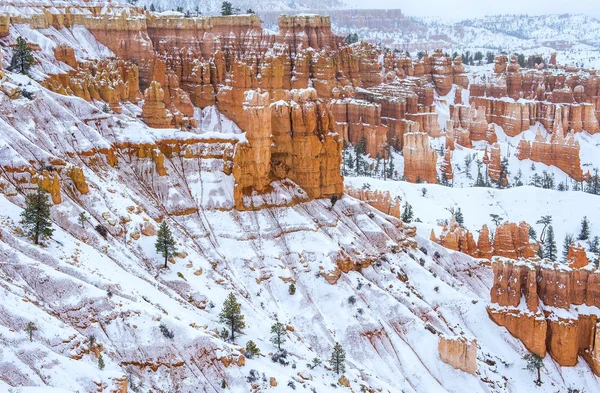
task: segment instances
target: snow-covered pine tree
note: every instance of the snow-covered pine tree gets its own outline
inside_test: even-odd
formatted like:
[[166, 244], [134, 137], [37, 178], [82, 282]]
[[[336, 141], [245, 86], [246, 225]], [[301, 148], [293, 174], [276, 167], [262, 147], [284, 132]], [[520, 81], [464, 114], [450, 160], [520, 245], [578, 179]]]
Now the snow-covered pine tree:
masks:
[[241, 312], [241, 304], [237, 302], [237, 300], [234, 294], [230, 293], [225, 300], [223, 306], [222, 310], [219, 315], [219, 322], [224, 323], [229, 327], [231, 335], [230, 338], [233, 342], [236, 333], [243, 334], [243, 329], [246, 325], [245, 326], [244, 316]]
[[155, 245], [156, 251], [164, 257], [164, 267], [167, 267], [168, 258], [175, 254], [175, 241], [173, 237], [170, 229], [166, 223], [166, 221], [163, 221], [160, 226], [157, 235], [157, 239]]
[[581, 223], [581, 227], [580, 232], [578, 238], [580, 240], [588, 240], [590, 235], [589, 221], [585, 215]]
[[35, 193], [29, 193], [26, 197], [26, 206], [24, 210], [21, 214], [23, 224], [26, 235], [33, 239], [35, 244], [39, 244], [39, 241], [51, 237], [54, 231], [50, 219], [50, 206], [48, 198], [44, 190], [40, 186]]
[[14, 49], [9, 70], [21, 73], [22, 74], [27, 74], [34, 62], [33, 52], [23, 37], [19, 36], [17, 39], [17, 43]]
[[554, 235], [554, 231], [552, 225], [548, 225], [546, 236], [544, 242], [544, 257], [552, 261], [556, 261], [557, 255], [557, 248]]
[[333, 349], [331, 356], [330, 363], [334, 371], [338, 374], [345, 372], [345, 359], [346, 355], [344, 350], [340, 344], [336, 342]]

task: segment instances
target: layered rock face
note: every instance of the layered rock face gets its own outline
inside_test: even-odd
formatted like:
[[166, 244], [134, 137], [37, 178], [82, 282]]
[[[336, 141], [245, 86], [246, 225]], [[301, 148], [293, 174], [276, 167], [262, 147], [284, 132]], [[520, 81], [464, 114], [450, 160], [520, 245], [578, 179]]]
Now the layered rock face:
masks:
[[557, 123], [561, 123], [564, 129], [579, 132], [585, 130], [592, 134], [600, 131], [598, 124], [600, 117], [598, 106], [599, 88], [599, 77], [596, 70], [587, 70], [583, 73], [556, 66], [542, 70], [521, 70], [514, 57], [508, 62], [506, 56], [499, 56], [496, 60], [495, 68], [496, 76], [487, 81], [486, 85], [476, 84], [471, 86], [471, 102], [476, 107], [485, 107], [487, 120], [501, 126], [509, 136], [516, 136], [539, 120], [552, 133], [557, 127]]
[[443, 362], [448, 364], [457, 369], [475, 375], [477, 368], [477, 340], [465, 338], [461, 336], [457, 337], [451, 337], [439, 336], [438, 349], [440, 358]]
[[415, 183], [422, 182], [437, 184], [437, 174], [436, 165], [438, 156], [436, 151], [432, 149], [429, 143], [429, 135], [423, 132], [416, 132], [414, 133], [408, 133], [404, 134], [403, 150], [402, 151], [404, 158], [404, 177], [407, 181]]
[[[576, 311], [578, 305], [596, 306], [600, 305], [600, 298], [597, 287], [600, 277], [599, 272], [586, 269], [588, 263], [577, 247], [571, 246], [568, 259], [571, 268], [541, 264], [532, 262], [518, 262], [502, 258], [493, 259], [494, 283], [490, 293], [492, 305], [487, 309], [491, 319], [498, 324], [507, 328], [512, 335], [522, 340], [525, 346], [534, 353], [544, 357], [547, 351], [556, 362], [563, 366], [573, 366], [577, 364], [578, 356], [582, 356], [596, 374], [600, 376], [600, 365], [596, 343], [600, 334], [597, 315], [592, 312]], [[569, 313], [556, 313], [547, 307], [555, 307], [573, 311]], [[523, 299], [527, 309], [519, 307]], [[545, 306], [545, 311], [540, 308], [541, 304]]]
[[60, 94], [77, 96], [88, 101], [105, 101], [111, 109], [117, 113], [121, 113], [121, 103], [127, 101], [136, 103], [142, 98], [139, 89], [139, 73], [137, 65], [127, 61], [119, 60], [106, 60], [82, 62], [78, 63], [74, 57], [72, 48], [59, 47], [54, 52], [57, 61], [61, 61], [66, 63], [74, 69], [65, 74], [53, 74], [43, 82], [45, 87]]
[[489, 230], [487, 225], [483, 225], [476, 244], [473, 234], [459, 225], [452, 217], [447, 224], [443, 225], [439, 238], [435, 234], [432, 229], [430, 240], [435, 242], [449, 249], [462, 252], [470, 256], [489, 259], [493, 256], [499, 256], [511, 258], [531, 258], [535, 256], [538, 248], [537, 244], [530, 242], [529, 237], [529, 225], [524, 222], [518, 224], [512, 223], [505, 223], [497, 227], [495, 231], [493, 245], [490, 241]]
[[373, 191], [366, 189], [359, 189], [349, 186], [345, 186], [345, 192], [350, 196], [365, 202], [371, 206], [384, 213], [395, 217], [399, 219], [400, 217], [400, 208], [401, 204], [399, 198], [393, 198], [388, 190], [384, 192], [377, 190]]
[[575, 138], [572, 131], [565, 137], [562, 127], [559, 125], [556, 131], [551, 135], [549, 140], [544, 137], [540, 129], [537, 130], [535, 138], [532, 142], [522, 139], [518, 145], [518, 149], [516, 154], [519, 159], [530, 159], [536, 162], [541, 162], [547, 165], [553, 165], [562, 170], [577, 181], [583, 181], [583, 173], [580, 162], [580, 147], [579, 143]]

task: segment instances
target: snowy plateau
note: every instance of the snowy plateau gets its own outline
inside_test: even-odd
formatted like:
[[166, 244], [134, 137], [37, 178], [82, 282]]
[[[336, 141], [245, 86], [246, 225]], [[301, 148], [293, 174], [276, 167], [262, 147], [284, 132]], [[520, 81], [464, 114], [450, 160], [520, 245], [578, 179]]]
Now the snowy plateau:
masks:
[[[157, 12], [142, 9], [151, 1], [126, 2], [91, 0], [1, 0], [0, 17], [0, 393], [292, 392], [449, 393], [600, 392], [600, 254], [595, 240], [600, 234], [600, 72], [600, 21], [583, 16], [491, 17], [454, 23], [403, 17], [394, 28], [335, 22], [344, 5], [334, 1], [322, 16], [313, 15], [317, 2], [262, 1], [233, 4], [242, 8], [304, 14], [279, 16], [272, 24], [256, 15], [192, 16], [169, 9], [196, 10], [195, 1], [156, 1]], [[48, 200], [52, 233], [37, 244], [25, 229], [32, 194], [39, 191]], [[246, 326], [231, 340], [221, 314], [230, 293], [236, 298]], [[444, 52], [494, 52], [491, 64], [467, 65]], [[164, 257], [156, 250], [159, 228], [170, 228], [175, 251]], [[337, 370], [331, 354], [337, 342], [345, 352], [344, 370]], [[203, 14], [218, 14], [221, 2], [203, 3]], [[273, 339], [272, 326], [283, 326], [281, 350]], [[514, 51], [531, 57], [533, 64], [519, 67]], [[368, 42], [344, 43], [345, 35], [355, 32]], [[555, 254], [543, 217], [551, 217]], [[32, 60], [21, 73], [14, 60]], [[531, 355], [541, 360], [539, 371], [532, 367]], [[412, 58], [383, 46], [412, 52]]]

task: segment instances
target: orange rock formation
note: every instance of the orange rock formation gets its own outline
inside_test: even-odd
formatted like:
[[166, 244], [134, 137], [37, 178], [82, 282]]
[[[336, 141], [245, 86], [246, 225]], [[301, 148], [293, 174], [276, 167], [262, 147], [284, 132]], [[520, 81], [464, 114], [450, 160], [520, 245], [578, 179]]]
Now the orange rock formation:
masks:
[[475, 375], [477, 368], [477, 341], [473, 339], [471, 340], [461, 336], [455, 337], [450, 337], [440, 336], [438, 343], [438, 350], [441, 360], [455, 368], [468, 373]]

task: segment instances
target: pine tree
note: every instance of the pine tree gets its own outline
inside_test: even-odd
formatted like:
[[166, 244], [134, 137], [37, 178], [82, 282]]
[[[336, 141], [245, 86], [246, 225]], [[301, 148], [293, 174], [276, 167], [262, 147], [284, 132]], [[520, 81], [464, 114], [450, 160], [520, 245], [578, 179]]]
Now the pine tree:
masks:
[[563, 262], [566, 262], [569, 249], [574, 240], [574, 238], [572, 234], [566, 234], [563, 243], [563, 249], [562, 253], [563, 257]]
[[597, 253], [599, 253], [600, 251], [600, 238], [599, 236], [595, 236], [592, 240], [589, 241], [589, 248], [590, 252]]
[[221, 9], [221, 13], [224, 17], [225, 16], [233, 15], [233, 10], [232, 3], [228, 1], [224, 1], [222, 4]]
[[366, 140], [364, 136], [356, 143], [354, 150], [355, 150], [356, 159], [355, 166], [357, 176], [361, 176], [365, 175], [364, 171], [365, 161], [363, 156], [366, 152]]
[[526, 369], [531, 372], [537, 372], [537, 380], [533, 382], [535, 382], [538, 386], [542, 384], [541, 377], [541, 368], [545, 367], [543, 362], [543, 358], [538, 355], [530, 353], [531, 354], [526, 354], [523, 358], [527, 363]]
[[344, 350], [340, 344], [337, 341], [333, 349], [330, 360], [330, 363], [334, 371], [338, 374], [345, 372], [345, 359], [346, 355]]
[[453, 214], [455, 221], [462, 227], [464, 227], [464, 219], [463, 214], [460, 208], [457, 208], [455, 212]]
[[271, 332], [272, 336], [270, 340], [275, 345], [277, 345], [279, 351], [281, 350], [281, 346], [285, 341], [285, 328], [283, 324], [279, 322], [278, 322], [271, 326]]
[[578, 237], [579, 240], [588, 240], [590, 235], [589, 221], [585, 215], [581, 223], [581, 228], [580, 233]]
[[86, 216], [85, 212], [81, 212], [78, 217], [78, 221], [81, 226], [84, 227], [87, 220], [87, 216]]
[[401, 220], [402, 218], [403, 222], [408, 223], [412, 222], [414, 215], [412, 207], [408, 202], [406, 202], [402, 213], [401, 216]]
[[52, 236], [53, 233], [52, 224], [50, 220], [50, 205], [46, 193], [39, 187], [35, 193], [29, 193], [26, 197], [26, 206], [21, 215], [24, 228], [27, 235], [34, 240], [35, 244], [38, 245], [40, 240], [44, 240]]
[[155, 244], [155, 248], [157, 252], [161, 254], [164, 258], [164, 267], [167, 268], [168, 258], [175, 254], [175, 241], [173, 237], [170, 229], [164, 220], [160, 226], [157, 235], [157, 240]]
[[28, 322], [25, 327], [24, 331], [28, 333], [30, 340], [31, 342], [32, 340], [32, 338], [33, 332], [38, 330], [34, 323], [32, 322]]
[[497, 228], [502, 222], [503, 220], [503, 218], [496, 214], [490, 214], [490, 217], [494, 223]]
[[235, 338], [235, 333], [243, 334], [243, 328], [245, 328], [244, 316], [241, 312], [241, 304], [237, 302], [237, 300], [234, 294], [230, 293], [224, 302], [222, 310], [219, 315], [219, 322], [227, 324], [231, 331], [230, 339], [233, 341]]
[[34, 63], [33, 53], [31, 49], [23, 38], [20, 35], [17, 39], [17, 44], [13, 52], [13, 56], [11, 60], [11, 64], [9, 70], [21, 73], [22, 74], [26, 74]]
[[152, 3], [149, 8], [149, 9], [151, 12], [155, 12], [156, 10], [154, 4]]
[[98, 368], [101, 370], [103, 370], [105, 366], [105, 364], [101, 353], [98, 358]]
[[542, 231], [540, 235], [540, 243], [544, 243], [545, 236], [545, 232], [547, 228], [552, 222], [552, 217], [549, 215], [545, 215], [547, 216], [543, 216], [535, 223], [538, 224], [542, 224], [544, 225]]
[[249, 340], [246, 345], [245, 350], [245, 356], [250, 359], [251, 359], [256, 356], [260, 355], [260, 350], [252, 340]]
[[552, 225], [548, 225], [546, 237], [544, 241], [544, 257], [552, 261], [556, 261], [557, 253], [557, 248], [554, 236], [554, 233]]

